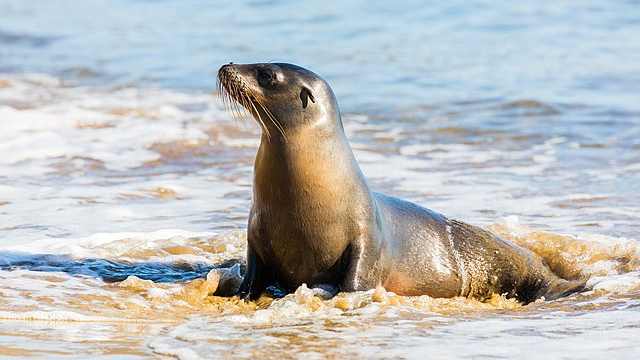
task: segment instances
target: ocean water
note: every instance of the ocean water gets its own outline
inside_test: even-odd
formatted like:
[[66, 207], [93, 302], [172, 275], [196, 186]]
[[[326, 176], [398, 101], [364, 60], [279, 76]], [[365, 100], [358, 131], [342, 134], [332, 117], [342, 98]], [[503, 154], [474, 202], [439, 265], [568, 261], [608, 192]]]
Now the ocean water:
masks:
[[[129, 0], [59, 1], [0, 0], [0, 358], [87, 359], [346, 358], [423, 359], [549, 358], [576, 359], [599, 358], [636, 359], [640, 351], [640, 29], [640, 1], [520, 1], [378, 2], [347, 0], [322, 2]], [[411, 200], [454, 218], [485, 227], [541, 255], [556, 273], [567, 278], [588, 278], [591, 290], [554, 301], [541, 301], [525, 306], [497, 295], [485, 303], [461, 298], [402, 297], [379, 289], [322, 300], [304, 286], [282, 299], [262, 298], [252, 304], [210, 295], [219, 287], [235, 288], [242, 278], [253, 161], [261, 133], [251, 119], [233, 119], [214, 90], [216, 69], [228, 62], [290, 61], [314, 70], [332, 84], [342, 109], [345, 129], [360, 165], [374, 190]]]

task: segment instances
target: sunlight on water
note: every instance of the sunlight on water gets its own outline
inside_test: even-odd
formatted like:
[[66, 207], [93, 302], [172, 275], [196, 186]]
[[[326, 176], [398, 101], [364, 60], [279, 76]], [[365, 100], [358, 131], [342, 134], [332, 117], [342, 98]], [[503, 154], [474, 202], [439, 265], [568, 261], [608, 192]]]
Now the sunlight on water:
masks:
[[[594, 290], [552, 302], [539, 301], [528, 306], [497, 296], [485, 302], [462, 298], [442, 299], [397, 296], [380, 288], [366, 292], [344, 293], [324, 301], [303, 285], [294, 293], [276, 301], [268, 296], [247, 304], [235, 298], [213, 296], [218, 287], [237, 288], [242, 277], [240, 263], [212, 270], [202, 278], [190, 280], [188, 271], [184, 272], [186, 282], [156, 282], [141, 279], [145, 274], [130, 275], [126, 280], [106, 284], [93, 276], [73, 276], [60, 266], [41, 258], [42, 266], [36, 271], [23, 270], [23, 257], [3, 258], [6, 267], [10, 263], [14, 270], [2, 273], [3, 301], [11, 304], [11, 309], [0, 312], [4, 331], [20, 331], [21, 336], [32, 337], [21, 328], [52, 321], [74, 322], [94, 332], [126, 331], [127, 337], [141, 340], [151, 335], [150, 348], [160, 354], [174, 355], [186, 359], [205, 357], [213, 351], [218, 356], [245, 356], [257, 351], [266, 356], [289, 356], [292, 349], [326, 355], [350, 356], [352, 350], [363, 356], [372, 356], [371, 349], [390, 342], [397, 336], [409, 336], [408, 342], [418, 349], [393, 348], [393, 354], [409, 358], [431, 347], [430, 334], [447, 334], [471, 341], [485, 339], [487, 333], [499, 334], [504, 331], [529, 337], [555, 335], [552, 339], [559, 341], [572, 331], [601, 333], [605, 339], [610, 332], [614, 343], [619, 336], [634, 336], [615, 330], [618, 325], [629, 324], [637, 330], [637, 299], [640, 294], [640, 248], [637, 241], [618, 239], [583, 239], [536, 232], [508, 218], [493, 225], [496, 229], [523, 245], [532, 239], [543, 239], [535, 243], [540, 254], [559, 252], [561, 258], [544, 257], [563, 264], [566, 247], [581, 248], [571, 265], [593, 280]], [[180, 244], [181, 253], [201, 253], [203, 244], [226, 243], [242, 249], [245, 237], [234, 232], [217, 236], [188, 240], [178, 237], [154, 241], [158, 244]], [[146, 246], [149, 259], [167, 261], [167, 247]], [[77, 245], [101, 252], [112, 243], [96, 247], [89, 239], [78, 239]], [[121, 251], [137, 246], [136, 242], [114, 239]], [[172, 258], [170, 262], [194, 264], [195, 258]], [[344, 346], [347, 339], [362, 341], [362, 346], [358, 348]], [[238, 251], [223, 251], [222, 258], [238, 257]], [[333, 344], [338, 347], [317, 347], [318, 339], [327, 340], [321, 344]], [[611, 323], [621, 312], [626, 314], [620, 323]], [[255, 340], [248, 341], [245, 335], [250, 328]], [[124, 257], [131, 263], [139, 263], [146, 260]], [[572, 318], [558, 322], [568, 312]], [[505, 328], [503, 323], [507, 320], [513, 325]], [[53, 328], [65, 327], [54, 322]], [[96, 270], [105, 274], [112, 270]]]
[[[1, 96], [5, 142], [14, 141], [1, 161], [4, 176], [2, 186], [3, 241], [0, 246], [1, 328], [5, 338], [0, 354], [62, 356], [96, 351], [96, 341], [112, 351], [137, 359], [147, 353], [138, 347], [145, 343], [148, 351], [185, 359], [262, 355], [266, 357], [292, 357], [293, 352], [314, 357], [376, 357], [378, 348], [400, 358], [414, 357], [428, 350], [447, 358], [455, 355], [433, 341], [445, 337], [450, 345], [484, 342], [489, 331], [503, 356], [521, 352], [520, 346], [555, 339], [548, 351], [553, 355], [575, 330], [584, 337], [603, 335], [599, 346], [588, 351], [614, 352], [624, 357], [631, 350], [610, 345], [636, 335], [640, 289], [640, 244], [636, 238], [616, 237], [587, 232], [564, 235], [521, 224], [514, 215], [496, 220], [504, 212], [535, 219], [558, 203], [571, 204], [543, 222], [546, 227], [575, 230], [576, 209], [589, 208], [621, 215], [623, 210], [613, 194], [544, 196], [528, 182], [529, 190], [515, 176], [519, 174], [544, 174], [557, 165], [555, 160], [534, 160], [543, 157], [556, 157], [565, 139], [526, 137], [504, 131], [491, 146], [512, 154], [497, 153], [474, 142], [475, 130], [434, 123], [435, 130], [420, 134], [410, 133], [400, 124], [391, 128], [368, 116], [346, 115], [346, 127], [360, 161], [376, 188], [442, 207], [448, 213], [490, 223], [493, 231], [540, 254], [557, 274], [566, 278], [587, 279], [592, 290], [552, 302], [539, 301], [526, 307], [497, 295], [485, 302], [461, 298], [402, 297], [379, 289], [322, 300], [304, 286], [282, 299], [264, 297], [247, 305], [237, 299], [217, 296], [236, 292], [242, 279], [246, 241], [244, 227], [249, 200], [251, 166], [258, 136], [256, 128], [234, 124], [211, 95], [189, 95], [169, 90], [122, 89], [111, 91], [69, 85], [49, 76], [4, 76]], [[499, 345], [502, 336], [523, 336], [524, 345]], [[499, 163], [504, 174], [484, 181], [483, 173], [493, 174]], [[612, 216], [589, 220], [595, 224], [620, 221]], [[67, 339], [68, 346], [53, 346], [56, 337]], [[17, 103], [35, 92], [40, 94], [35, 101]], [[75, 323], [83, 331], [68, 333], [69, 323]], [[485, 344], [482, 349], [495, 356], [497, 349]], [[474, 178], [466, 173], [466, 164], [473, 164]], [[42, 326], [52, 329], [49, 336], [38, 332]], [[390, 164], [396, 167], [392, 178], [385, 169]], [[417, 136], [430, 138], [423, 143], [411, 142]], [[41, 216], [43, 207], [56, 216]], [[396, 345], [400, 336], [408, 347]], [[519, 204], [527, 197], [528, 209]], [[475, 203], [460, 202], [474, 197]], [[510, 198], [520, 191], [519, 200]]]

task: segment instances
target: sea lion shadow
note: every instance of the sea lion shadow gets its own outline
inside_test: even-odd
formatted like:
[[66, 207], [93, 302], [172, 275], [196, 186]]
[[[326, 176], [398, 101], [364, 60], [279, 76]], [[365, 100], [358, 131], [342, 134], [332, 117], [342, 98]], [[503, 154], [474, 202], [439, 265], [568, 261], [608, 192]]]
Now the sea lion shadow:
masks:
[[195, 263], [181, 262], [169, 263], [154, 261], [133, 262], [95, 258], [75, 258], [68, 254], [35, 254], [18, 252], [0, 251], [0, 270], [8, 271], [23, 270], [49, 272], [62, 272], [77, 276], [86, 276], [98, 278], [108, 283], [123, 281], [130, 276], [135, 276], [141, 279], [161, 283], [176, 283], [206, 277], [209, 272], [214, 269], [231, 269], [238, 264], [240, 274], [244, 276], [245, 266], [244, 259], [229, 259], [215, 266], [203, 263]]

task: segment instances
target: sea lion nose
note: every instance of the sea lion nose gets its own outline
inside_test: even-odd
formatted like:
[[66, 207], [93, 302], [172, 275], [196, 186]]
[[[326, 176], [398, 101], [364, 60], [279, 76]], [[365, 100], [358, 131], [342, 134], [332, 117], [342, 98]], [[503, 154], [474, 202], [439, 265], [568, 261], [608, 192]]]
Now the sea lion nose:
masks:
[[232, 61], [227, 64], [222, 65], [220, 69], [228, 68], [230, 67], [234, 67], [234, 62]]
[[228, 63], [230, 64], [226, 64], [222, 65], [218, 71], [218, 75], [220, 75], [226, 72], [234, 71], [232, 70], [235, 69], [236, 65], [235, 66], [233, 62]]

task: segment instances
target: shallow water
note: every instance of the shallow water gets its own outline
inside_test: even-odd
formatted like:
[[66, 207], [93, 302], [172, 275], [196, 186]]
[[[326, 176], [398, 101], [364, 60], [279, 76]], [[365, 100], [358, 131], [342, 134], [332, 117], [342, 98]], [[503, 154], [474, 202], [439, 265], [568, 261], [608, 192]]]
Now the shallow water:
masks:
[[[640, 198], [637, 185], [640, 178], [640, 44], [640, 2], [559, 1], [546, 6], [533, 2], [406, 2], [403, 6], [344, 0], [321, 8], [264, 1], [230, 3], [161, 1], [24, 2], [0, 0], [0, 357], [141, 359], [161, 356], [185, 359], [214, 358], [499, 358], [635, 358], [640, 350]], [[374, 190], [408, 199], [455, 218], [486, 227], [542, 255], [555, 272], [567, 278], [587, 277], [593, 290], [555, 301], [541, 301], [525, 306], [497, 296], [485, 303], [472, 300], [396, 296], [381, 289], [320, 300], [304, 287], [280, 300], [265, 298], [249, 304], [210, 295], [219, 285], [232, 289], [241, 278], [253, 161], [260, 133], [249, 118], [242, 123], [231, 118], [213, 91], [215, 70], [224, 62], [294, 61], [323, 75], [333, 85], [344, 113], [345, 129], [360, 163]]]

